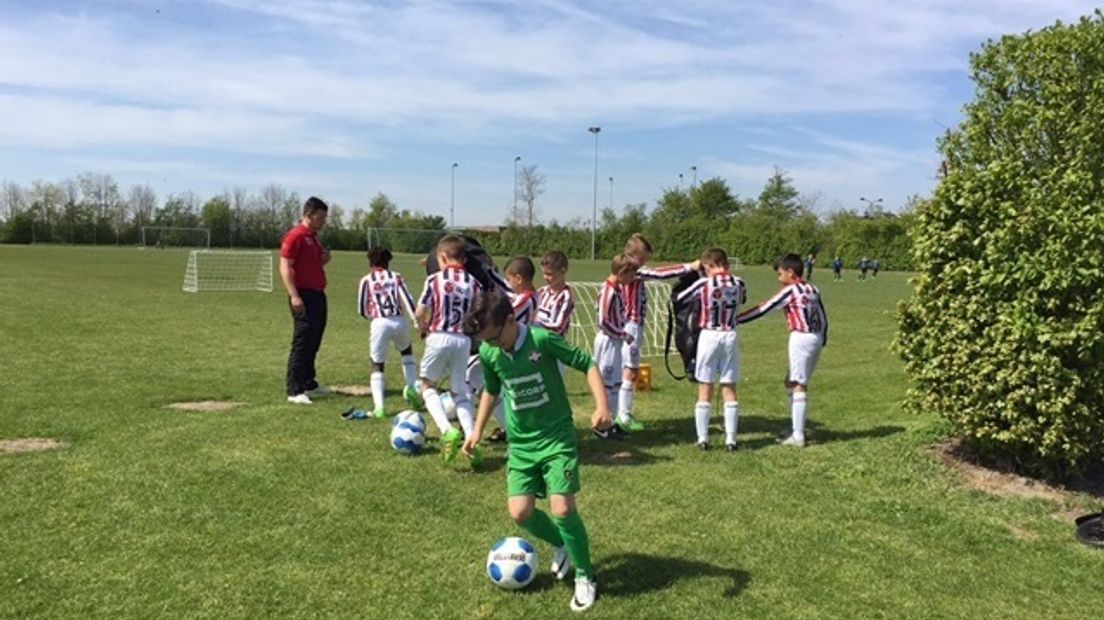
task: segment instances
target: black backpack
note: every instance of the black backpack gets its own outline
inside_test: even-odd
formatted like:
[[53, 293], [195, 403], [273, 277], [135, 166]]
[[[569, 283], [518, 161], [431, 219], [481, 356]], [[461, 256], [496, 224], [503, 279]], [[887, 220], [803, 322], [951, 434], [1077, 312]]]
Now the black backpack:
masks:
[[[494, 288], [488, 272], [493, 269], [491, 258], [475, 238], [464, 235], [459, 235], [464, 239], [466, 259], [464, 269], [479, 281], [485, 291]], [[431, 249], [427, 255], [426, 264], [426, 272], [427, 276], [441, 270], [437, 262], [435, 249]]]
[[[672, 288], [668, 311], [668, 322], [664, 358], [667, 370], [671, 376], [677, 380], [687, 379], [694, 382], [697, 349], [700, 332], [700, 303], [696, 295], [678, 302], [678, 295], [691, 286], [699, 279], [700, 273], [692, 272], [680, 277], [678, 281]], [[677, 375], [671, 368], [669, 358], [672, 342], [682, 360], [684, 376]]]

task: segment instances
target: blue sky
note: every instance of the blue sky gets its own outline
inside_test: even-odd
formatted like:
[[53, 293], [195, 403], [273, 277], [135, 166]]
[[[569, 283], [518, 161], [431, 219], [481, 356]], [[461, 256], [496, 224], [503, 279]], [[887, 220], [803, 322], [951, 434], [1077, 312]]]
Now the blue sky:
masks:
[[787, 169], [801, 192], [817, 196], [820, 211], [859, 206], [858, 196], [880, 196], [894, 209], [909, 195], [930, 193], [936, 167], [935, 138], [960, 118], [959, 108], [971, 97], [967, 56], [985, 40], [1087, 15], [1094, 3], [1069, 0], [779, 1], [606, 1], [530, 0], [525, 2], [286, 0], [0, 2], [0, 178], [26, 184], [35, 179], [60, 180], [86, 170], [110, 173], [123, 185], [148, 181], [161, 195], [191, 189], [205, 197], [238, 185], [255, 191], [271, 181], [354, 208], [382, 190], [401, 207], [448, 216], [451, 164], [456, 161], [456, 224], [491, 224], [503, 220], [511, 203], [514, 156], [540, 167], [548, 186], [538, 205], [544, 220], [591, 217], [595, 142], [586, 127], [600, 124], [598, 208], [608, 205], [613, 176], [613, 206], [653, 201], [697, 165], [699, 178], [721, 176], [742, 196], [756, 196], [774, 165]]

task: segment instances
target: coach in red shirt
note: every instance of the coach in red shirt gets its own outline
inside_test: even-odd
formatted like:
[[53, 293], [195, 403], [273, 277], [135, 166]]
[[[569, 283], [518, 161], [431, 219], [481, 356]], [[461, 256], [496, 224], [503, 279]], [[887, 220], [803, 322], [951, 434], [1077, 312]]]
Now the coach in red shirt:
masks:
[[329, 251], [322, 247], [317, 235], [327, 221], [328, 205], [314, 196], [305, 201], [302, 221], [284, 235], [280, 251], [280, 275], [288, 294], [293, 323], [293, 335], [287, 370], [287, 401], [298, 404], [311, 404], [310, 396], [329, 394], [328, 390], [316, 381], [315, 362], [327, 321], [327, 305], [325, 293], [326, 278], [323, 266], [331, 259]]

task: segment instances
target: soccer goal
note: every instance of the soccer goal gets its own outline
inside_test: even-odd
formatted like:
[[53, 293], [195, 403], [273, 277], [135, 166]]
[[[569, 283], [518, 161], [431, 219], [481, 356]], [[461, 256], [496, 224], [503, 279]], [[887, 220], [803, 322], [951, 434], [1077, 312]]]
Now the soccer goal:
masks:
[[163, 248], [169, 247], [188, 248], [210, 248], [211, 237], [209, 228], [196, 227], [147, 226], [142, 226], [140, 230], [140, 248], [146, 248], [150, 247]]
[[273, 260], [270, 252], [262, 251], [193, 250], [189, 255], [183, 286], [184, 292], [217, 291], [250, 291], [273, 292]]
[[[641, 353], [642, 357], [653, 357], [662, 356], [664, 349], [671, 293], [671, 285], [661, 281], [649, 281], [645, 283], [647, 298], [647, 312], [642, 331], [642, 342]], [[592, 350], [597, 328], [597, 301], [603, 282], [569, 282], [574, 297], [574, 315], [567, 337], [570, 343], [586, 351]]]

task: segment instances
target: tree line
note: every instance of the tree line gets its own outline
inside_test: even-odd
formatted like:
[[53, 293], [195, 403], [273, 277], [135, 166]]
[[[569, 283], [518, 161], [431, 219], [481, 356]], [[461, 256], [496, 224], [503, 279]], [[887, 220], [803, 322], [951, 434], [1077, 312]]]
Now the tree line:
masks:
[[[921, 199], [913, 198], [897, 213], [876, 208], [863, 212], [841, 209], [818, 215], [816, 198], [801, 194], [785, 171], [776, 169], [757, 198], [736, 197], [722, 178], [711, 178], [688, 188], [666, 188], [651, 210], [646, 204], [626, 205], [620, 212], [603, 208], [594, 238], [595, 255], [606, 259], [619, 251], [625, 239], [633, 232], [643, 232], [653, 244], [657, 260], [680, 260], [695, 256], [708, 246], [721, 247], [745, 264], [765, 264], [788, 252], [817, 255], [823, 268], [838, 254], [850, 268], [860, 257], [878, 258], [886, 269], [908, 269], [912, 266], [907, 233]], [[170, 193], [162, 201], [148, 184], [135, 184], [124, 192], [111, 175], [88, 172], [60, 182], [34, 181], [29, 187], [6, 181], [0, 188], [0, 242], [134, 245], [142, 242], [142, 226], [208, 228], [212, 247], [277, 247], [284, 232], [299, 220], [303, 200], [299, 194], [273, 183], [254, 193], [239, 187], [202, 200], [194, 192]], [[348, 208], [332, 202], [328, 224], [321, 235], [323, 243], [335, 250], [361, 250], [374, 243], [385, 243], [398, 252], [424, 252], [446, 229], [445, 218], [400, 208], [380, 192], [363, 207]], [[504, 226], [463, 229], [465, 233], [478, 238], [492, 253], [539, 255], [554, 247], [575, 258], [589, 258], [592, 248], [591, 222], [580, 219], [541, 223], [534, 218], [534, 201], [543, 192], [544, 178], [533, 170], [528, 173], [536, 180], [523, 188], [521, 208], [508, 212]]]

